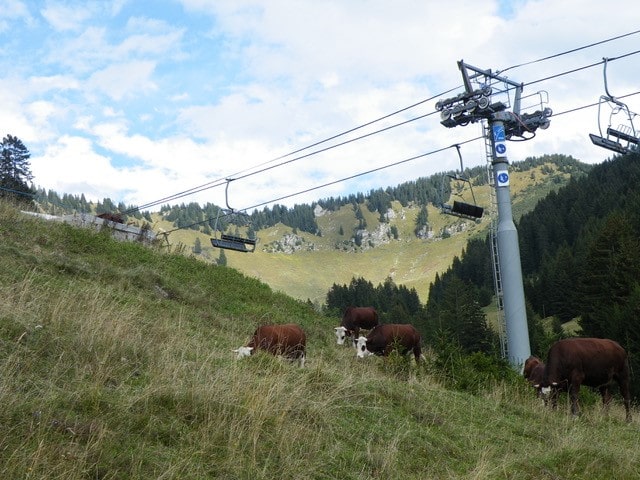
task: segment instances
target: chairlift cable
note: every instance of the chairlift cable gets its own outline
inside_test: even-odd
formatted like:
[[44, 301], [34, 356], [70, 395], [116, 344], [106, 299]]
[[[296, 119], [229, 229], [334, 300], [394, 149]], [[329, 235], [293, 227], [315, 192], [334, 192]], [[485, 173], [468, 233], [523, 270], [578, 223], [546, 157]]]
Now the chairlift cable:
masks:
[[640, 30], [636, 30], [631, 32], [613, 37], [586, 45], [555, 54], [535, 60], [511, 66], [497, 72], [499, 74], [501, 74], [508, 70], [545, 61], [572, 53], [606, 43], [615, 40], [640, 33]]
[[[304, 151], [358, 130], [367, 126], [435, 99], [459, 88], [456, 87], [398, 110], [325, 139], [296, 150], [263, 163], [256, 166], [267, 165], [276, 161]], [[320, 153], [382, 132], [426, 117], [434, 113], [432, 112], [391, 126], [309, 153], [272, 166], [239, 176], [236, 178], [244, 178]], [[134, 208], [122, 213], [126, 214], [154, 206], [167, 201], [180, 198], [223, 185], [224, 179], [218, 179], [201, 185]], [[499, 72], [503, 72], [510, 69], [564, 55], [583, 49], [635, 34], [640, 33], [639, 30], [622, 35], [539, 59], [534, 61], [512, 66]], [[600, 61], [596, 63], [563, 72], [526, 83], [521, 85], [531, 85], [573, 73], [599, 65], [604, 62]], [[616, 60], [640, 53], [639, 50], [615, 57], [609, 57], [609, 61]], [[237, 173], [248, 172], [257, 167], [255, 166]], [[237, 176], [236, 173], [230, 176]]]
[[[245, 212], [276, 202], [330, 186], [379, 171], [438, 153], [445, 151], [457, 145], [451, 145], [443, 147], [398, 161], [345, 177], [289, 194], [240, 209], [236, 210], [238, 212]], [[210, 217], [204, 220], [170, 230], [166, 232], [167, 234], [176, 231], [209, 222], [214, 217]], [[456, 144], [461, 145], [473, 142], [484, 138], [482, 135]]]
[[[394, 124], [349, 140], [320, 149], [268, 167], [238, 176], [235, 176], [234, 180], [246, 178], [305, 158], [363, 139], [410, 123], [433, 115], [437, 112], [431, 112]], [[216, 180], [190, 189], [171, 196], [165, 197], [161, 200], [148, 203], [126, 212], [121, 212], [125, 214], [165, 202], [169, 199], [173, 200], [200, 192], [212, 188], [218, 187], [224, 184], [222, 180]]]
[[[415, 159], [424, 157], [432, 154], [439, 153], [449, 148], [455, 147], [455, 144], [445, 147], [417, 156], [371, 170], [367, 171], [320, 185], [301, 191], [290, 194], [238, 210], [245, 212], [279, 201], [293, 197], [329, 186], [361, 176], [404, 163]], [[599, 104], [596, 102], [566, 110], [561, 112], [554, 112], [554, 117], [574, 113], [578, 111], [593, 107]], [[214, 217], [210, 217], [202, 221], [196, 222], [191, 224], [173, 229], [166, 232], [167, 234], [176, 231], [209, 222]], [[457, 145], [463, 145], [484, 138], [481, 136], [457, 143]], [[640, 90], [618, 97], [619, 98], [625, 98], [640, 94]]]

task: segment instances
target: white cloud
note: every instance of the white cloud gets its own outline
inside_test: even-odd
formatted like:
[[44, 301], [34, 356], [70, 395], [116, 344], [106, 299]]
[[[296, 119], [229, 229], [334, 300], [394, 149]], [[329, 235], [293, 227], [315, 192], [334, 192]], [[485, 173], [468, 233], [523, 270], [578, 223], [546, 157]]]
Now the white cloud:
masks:
[[137, 95], [146, 95], [157, 88], [152, 79], [155, 66], [154, 62], [148, 61], [132, 61], [127, 63], [111, 64], [106, 68], [92, 74], [88, 79], [87, 84], [91, 90], [103, 93], [112, 99], [118, 101]]
[[[24, 2], [10, 2], [11, 9], [0, 13], [0, 33], [4, 22], [23, 22], [12, 37], [16, 46], [2, 51], [13, 71], [0, 73], [0, 128], [20, 137], [31, 150], [37, 182], [62, 193], [85, 193], [128, 203], [142, 203], [240, 172], [263, 170], [260, 174], [240, 179], [231, 188], [234, 206], [241, 208], [377, 168], [480, 136], [478, 125], [449, 129], [443, 127], [434, 111], [435, 100], [294, 155], [277, 158], [463, 84], [456, 62], [461, 59], [483, 69], [503, 69], [638, 29], [633, 15], [620, 15], [614, 23], [602, 23], [602, 7], [597, 0], [556, 2], [551, 0], [426, 2], [415, 0], [353, 2], [260, 0], [186, 0], [156, 4], [142, 11], [138, 2], [62, 2], [49, 0], [41, 11], [47, 22], [23, 23], [29, 14]], [[537, 81], [614, 56], [637, 50], [637, 35], [508, 71], [504, 75], [525, 85], [525, 95], [547, 90], [553, 112], [561, 113], [596, 101], [603, 91], [602, 67], [587, 69], [541, 82]], [[564, 153], [594, 164], [610, 155], [589, 142], [588, 133], [597, 129], [597, 109], [552, 117], [551, 126], [529, 142], [509, 143], [510, 161], [547, 153]], [[286, 200], [287, 204], [385, 187], [459, 166], [455, 150], [448, 150]], [[610, 87], [616, 96], [637, 91], [637, 56], [610, 63]], [[266, 168], [425, 114], [423, 119], [275, 168]], [[481, 141], [462, 146], [466, 166], [484, 164], [484, 147]], [[216, 188], [184, 200], [224, 202], [224, 189]], [[631, 0], [615, 0], [607, 7], [615, 11], [634, 11]], [[640, 110], [640, 96], [628, 99], [631, 109]]]
[[53, 29], [57, 31], [72, 31], [81, 28], [85, 21], [91, 17], [91, 10], [85, 5], [80, 4], [68, 5], [49, 3], [46, 7], [41, 10], [41, 14]]
[[23, 20], [28, 23], [32, 23], [32, 20], [25, 2], [18, 0], [4, 0], [0, 8], [0, 33], [7, 31], [11, 28], [11, 23], [16, 21]]
[[112, 194], [120, 193], [120, 189], [114, 179], [118, 179], [118, 173], [111, 165], [109, 158], [96, 153], [92, 144], [87, 138], [73, 137], [64, 135], [57, 142], [48, 146], [43, 155], [31, 159], [31, 165], [36, 184], [55, 190], [60, 193], [66, 193], [79, 195], [83, 193], [89, 198], [96, 199], [101, 199]]

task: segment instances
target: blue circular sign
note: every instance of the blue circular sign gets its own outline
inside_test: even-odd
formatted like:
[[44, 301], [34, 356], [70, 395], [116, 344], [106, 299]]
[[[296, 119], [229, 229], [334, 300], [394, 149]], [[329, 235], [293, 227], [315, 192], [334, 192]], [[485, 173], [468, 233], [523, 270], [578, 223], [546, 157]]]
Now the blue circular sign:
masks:
[[509, 178], [508, 174], [503, 172], [503, 173], [498, 174], [497, 178], [499, 183], [507, 183], [509, 179]]
[[506, 145], [502, 144], [497, 144], [495, 148], [496, 148], [496, 152], [499, 154], [504, 154], [506, 151]]

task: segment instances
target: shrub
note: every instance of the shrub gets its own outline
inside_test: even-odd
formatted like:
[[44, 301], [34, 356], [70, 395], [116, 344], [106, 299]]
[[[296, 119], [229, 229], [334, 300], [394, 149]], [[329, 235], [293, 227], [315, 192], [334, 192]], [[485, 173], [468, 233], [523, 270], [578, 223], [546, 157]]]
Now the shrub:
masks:
[[520, 380], [520, 376], [510, 365], [506, 360], [499, 357], [481, 352], [476, 352], [468, 354], [463, 353], [461, 347], [453, 342], [441, 339], [432, 356], [428, 362], [427, 367], [431, 374], [447, 388], [476, 394], [492, 388], [498, 383], [506, 382], [514, 384]]

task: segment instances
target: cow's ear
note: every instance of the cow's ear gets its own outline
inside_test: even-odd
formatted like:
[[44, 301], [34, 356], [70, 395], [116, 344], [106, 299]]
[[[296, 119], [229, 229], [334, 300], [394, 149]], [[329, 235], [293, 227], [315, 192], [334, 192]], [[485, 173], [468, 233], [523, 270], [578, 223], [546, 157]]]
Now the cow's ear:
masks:
[[254, 349], [254, 347], [247, 347], [248, 351], [251, 353]]

